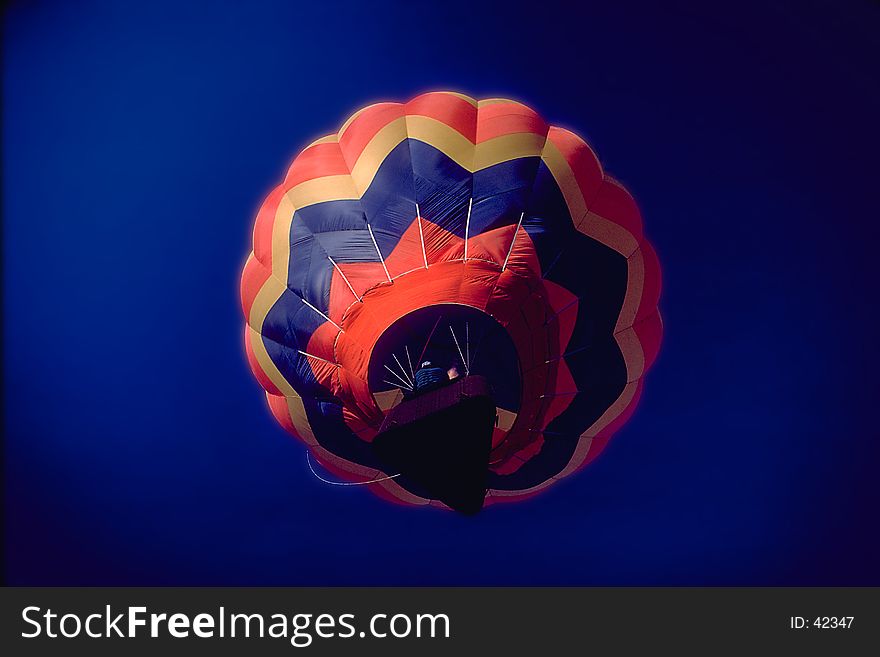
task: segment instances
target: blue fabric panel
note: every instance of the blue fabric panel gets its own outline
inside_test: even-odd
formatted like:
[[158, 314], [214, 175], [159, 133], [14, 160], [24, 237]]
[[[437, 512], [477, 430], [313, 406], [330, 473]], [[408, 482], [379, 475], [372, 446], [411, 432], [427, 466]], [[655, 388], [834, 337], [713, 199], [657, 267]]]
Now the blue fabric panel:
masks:
[[316, 439], [320, 445], [337, 456], [362, 465], [378, 469], [383, 466], [373, 454], [370, 444], [359, 439], [348, 427], [343, 420], [341, 403], [337, 399], [326, 398], [324, 399], [303, 399], [304, 406], [308, 420]]
[[326, 320], [312, 309], [305, 305], [299, 296], [289, 290], [285, 290], [266, 315], [262, 329], [263, 336], [273, 341], [291, 348], [306, 351], [308, 342], [315, 330]]
[[416, 199], [410, 155], [409, 140], [405, 140], [391, 151], [381, 165], [369, 187], [363, 194], [361, 202], [383, 257], [388, 257], [416, 216]]
[[409, 145], [414, 176], [416, 199], [420, 206], [421, 215], [442, 228], [459, 236], [464, 236], [468, 202], [472, 195], [472, 175], [435, 148], [416, 140], [409, 140]]

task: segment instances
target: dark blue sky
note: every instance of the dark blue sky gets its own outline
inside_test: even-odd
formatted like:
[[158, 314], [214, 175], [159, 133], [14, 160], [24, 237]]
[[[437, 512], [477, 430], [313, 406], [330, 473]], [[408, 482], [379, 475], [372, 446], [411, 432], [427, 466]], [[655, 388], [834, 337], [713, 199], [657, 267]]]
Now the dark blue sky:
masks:
[[[559, 584], [654, 585], [880, 584], [878, 504], [877, 340], [878, 149], [880, 9], [868, 2], [776, 3], [712, 7], [712, 3], [443, 2], [442, 8], [408, 2], [19, 2], [6, 11], [3, 50], [3, 182], [5, 577], [12, 584]], [[238, 282], [256, 209], [300, 149], [373, 100], [403, 100], [430, 88], [521, 98], [550, 120], [588, 137], [609, 172], [633, 190], [663, 265], [665, 341], [637, 412], [596, 463], [530, 502], [492, 507], [476, 517], [392, 506], [364, 490], [327, 487], [311, 478], [302, 446], [276, 426], [242, 355]]]

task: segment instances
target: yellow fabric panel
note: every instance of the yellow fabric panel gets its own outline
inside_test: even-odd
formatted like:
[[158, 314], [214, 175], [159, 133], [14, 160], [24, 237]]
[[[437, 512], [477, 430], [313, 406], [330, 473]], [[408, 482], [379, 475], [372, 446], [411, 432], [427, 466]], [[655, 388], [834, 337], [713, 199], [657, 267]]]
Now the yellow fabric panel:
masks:
[[292, 219], [296, 208], [286, 194], [280, 201], [274, 219], [272, 229], [272, 274], [282, 281], [288, 281], [290, 238], [289, 238]]
[[448, 91], [444, 92], [439, 92], [448, 95], [453, 96], [466, 101], [475, 107], [478, 107], [478, 101], [472, 97], [461, 93], [455, 92], [451, 92]]
[[641, 377], [644, 372], [645, 359], [640, 341], [634, 329], [631, 327], [615, 334], [615, 338], [625, 359], [627, 371], [627, 381], [630, 382], [634, 381]]
[[472, 171], [478, 171], [495, 165], [504, 162], [524, 157], [535, 156], [541, 156], [546, 140], [544, 135], [527, 132], [503, 135], [480, 143], [476, 146], [475, 155]]
[[548, 479], [530, 488], [518, 490], [512, 490], [490, 489], [487, 492], [487, 497], [510, 497], [528, 495], [539, 491], [549, 486], [555, 482], [555, 478], [548, 478]]
[[517, 101], [509, 99], [497, 97], [497, 98], [484, 99], [477, 101], [477, 107], [479, 108], [491, 105], [509, 103], [522, 104]]
[[309, 146], [310, 147], [326, 143], [338, 143], [338, 138], [337, 134], [330, 134], [332, 135], [327, 135], [316, 140], [312, 142]]
[[571, 218], [582, 217], [587, 213], [587, 204], [568, 163], [563, 155], [552, 141], [547, 140], [542, 153], [542, 159], [552, 174], [566, 202]]
[[496, 408], [496, 409], [498, 417], [498, 422], [497, 427], [505, 431], [509, 431], [513, 425], [518, 414], [499, 407]]
[[408, 136], [439, 149], [457, 164], [468, 171], [473, 171], [473, 166], [475, 146], [469, 139], [445, 123], [429, 117], [418, 115], [408, 115], [406, 119]]
[[573, 473], [581, 466], [588, 455], [594, 437], [623, 412], [632, 401], [638, 386], [638, 381], [627, 384], [619, 397], [581, 436], [578, 444], [567, 466], [554, 478], [558, 480]]
[[628, 282], [625, 296], [615, 328], [615, 333], [633, 325], [641, 300], [643, 290], [645, 270], [641, 249], [637, 249], [627, 260], [628, 274]]
[[259, 365], [261, 369], [272, 382], [285, 397], [294, 396], [299, 396], [283, 376], [272, 361], [267, 352], [264, 345], [261, 334], [256, 331], [250, 326], [248, 326], [248, 333], [252, 349]]
[[294, 392], [294, 394], [285, 397], [287, 404], [289, 414], [292, 422], [299, 436], [308, 444], [313, 446], [318, 444], [310, 425], [305, 410], [304, 405], [300, 396]]
[[635, 237], [626, 229], [618, 224], [603, 217], [593, 212], [588, 211], [581, 219], [576, 226], [579, 231], [598, 240], [626, 257], [630, 256], [638, 247], [638, 243]]
[[402, 401], [403, 395], [402, 391], [398, 389], [394, 389], [394, 390], [374, 392], [373, 395], [377, 405], [383, 412], [386, 412], [397, 405]]
[[271, 308], [284, 291], [287, 289], [284, 283], [274, 275], [270, 275], [267, 279], [254, 298], [250, 311], [247, 323], [253, 329], [260, 333], [265, 318]]
[[326, 463], [342, 470], [359, 476], [367, 480], [371, 480], [383, 474], [381, 471], [358, 464], [344, 459], [327, 450], [323, 447], [316, 443], [311, 449], [315, 457]]
[[407, 122], [405, 117], [400, 117], [387, 124], [377, 132], [364, 149], [354, 165], [350, 167], [352, 179], [359, 198], [365, 193], [382, 163], [396, 146], [403, 142], [407, 137]]

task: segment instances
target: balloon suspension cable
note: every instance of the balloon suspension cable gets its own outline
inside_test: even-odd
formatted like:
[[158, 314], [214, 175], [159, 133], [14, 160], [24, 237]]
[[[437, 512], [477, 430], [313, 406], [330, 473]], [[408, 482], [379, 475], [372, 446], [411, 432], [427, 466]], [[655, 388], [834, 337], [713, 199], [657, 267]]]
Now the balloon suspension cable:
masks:
[[399, 380], [403, 383], [403, 385], [412, 390], [410, 383], [408, 382], [393, 370], [386, 364], [383, 364], [386, 370], [387, 370]]
[[409, 367], [410, 373], [414, 381], [415, 376], [409, 351], [408, 350], [408, 345], [405, 345], [405, 350]]
[[470, 369], [470, 363], [469, 340], [469, 324], [470, 323], [466, 322], [466, 362], [465, 366], [468, 373]]
[[392, 353], [392, 355], [395, 361], [400, 368], [400, 369], [407, 381], [411, 386], [414, 386], [414, 382], [410, 378], [405, 369], [398, 358], [397, 358], [396, 354]]
[[419, 363], [423, 362], [423, 358], [432, 338], [437, 327], [442, 319], [442, 315], [440, 315], [435, 322], [434, 326], [429, 334], [424, 346], [417, 361]]
[[389, 381], [387, 379], [383, 379], [383, 382], [390, 385], [394, 386], [402, 390], [406, 390], [410, 392], [413, 392], [413, 388]]
[[356, 486], [367, 485], [396, 478], [402, 473], [400, 473], [385, 476], [368, 481], [362, 482], [340, 482], [328, 480], [317, 473], [312, 465], [309, 451], [307, 449], [306, 453], [308, 466], [312, 474], [319, 480], [327, 484], [339, 486]]
[[470, 376], [469, 375], [469, 370], [468, 366], [458, 342], [453, 329], [450, 324], [449, 328], [461, 359], [461, 361], [465, 368], [466, 375]]

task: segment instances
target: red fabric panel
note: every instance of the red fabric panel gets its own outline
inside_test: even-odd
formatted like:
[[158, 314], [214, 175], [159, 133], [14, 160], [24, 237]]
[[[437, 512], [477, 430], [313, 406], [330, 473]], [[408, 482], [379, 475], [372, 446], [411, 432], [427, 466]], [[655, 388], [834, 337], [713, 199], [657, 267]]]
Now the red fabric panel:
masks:
[[473, 104], [453, 94], [433, 92], [421, 95], [408, 102], [405, 107], [406, 114], [426, 116], [440, 121], [453, 128], [474, 144], [476, 137], [476, 131], [477, 109]]
[[[368, 385], [366, 378], [353, 371], [340, 367], [337, 372], [339, 383], [332, 392], [342, 399], [348, 412], [352, 413], [366, 424], [378, 428], [385, 415], [376, 405]], [[355, 431], [360, 431], [360, 427], [355, 427]]]
[[334, 142], [326, 142], [309, 147], [298, 155], [289, 168], [285, 178], [284, 185], [288, 190], [303, 182], [326, 176], [349, 174], [349, 169], [338, 143]]
[[259, 210], [255, 221], [253, 235], [255, 257], [269, 269], [272, 264], [272, 233], [277, 209], [281, 199], [287, 190], [283, 185], [275, 188], [268, 196]]
[[658, 305], [662, 284], [659, 262], [655, 251], [647, 241], [643, 241], [640, 247], [644, 265], [644, 281], [642, 295], [636, 317], [636, 323], [656, 311]]
[[510, 455], [505, 457], [502, 461], [492, 465], [491, 470], [495, 473], [501, 475], [507, 475], [512, 474], [523, 465], [523, 461], [512, 455]]
[[[510, 252], [510, 256], [508, 259], [506, 270], [510, 270], [527, 277], [535, 277], [540, 279], [542, 275], [542, 269], [533, 242], [525, 229], [520, 227], [515, 241]], [[509, 250], [510, 248], [510, 242], [506, 242]]]
[[545, 439], [543, 435], [539, 433], [535, 433], [533, 438], [528, 442], [514, 455], [516, 458], [511, 460], [520, 460], [523, 464], [539, 453], [544, 443]]
[[641, 214], [631, 194], [619, 183], [607, 175], [594, 200], [589, 206], [590, 211], [623, 227], [635, 237], [636, 241], [641, 242], [643, 238]]
[[548, 359], [559, 359], [565, 351], [572, 335], [577, 318], [578, 303], [577, 297], [565, 288], [548, 280], [542, 280], [543, 294], [549, 306], [548, 311], [550, 315], [546, 320], [546, 329], [548, 337]]
[[328, 389], [332, 389], [332, 377], [336, 374], [337, 367], [334, 363], [310, 356], [306, 356], [311, 370], [318, 384]]
[[[531, 293], [530, 281], [508, 269], [497, 275], [497, 282], [484, 310], [506, 327], [513, 319], [519, 317], [519, 305], [523, 299], [527, 298]], [[521, 333], [517, 336], [512, 335], [514, 342], [520, 345], [528, 345], [531, 337], [526, 334], [527, 328], [520, 328]]]
[[347, 165], [351, 169], [365, 148], [381, 129], [396, 119], [404, 116], [404, 106], [398, 103], [382, 103], [366, 108], [348, 126], [343, 134], [339, 139], [339, 145]]
[[[554, 362], [555, 366], [552, 373], [552, 382], [548, 387], [544, 394], [549, 395], [559, 395], [563, 393], [570, 393], [578, 391], [577, 385], [565, 360], [561, 359]], [[569, 402], [574, 397], [569, 395]]]
[[640, 341], [644, 355], [645, 361], [644, 366], [645, 372], [652, 365], [657, 356], [662, 338], [663, 328], [659, 313], [656, 311], [633, 326], [633, 328]]
[[464, 253], [464, 240], [453, 233], [446, 230], [427, 220], [422, 222], [426, 252], [429, 265], [442, 261], [457, 260], [463, 259]]
[[256, 296], [271, 274], [270, 270], [258, 260], [254, 257], [249, 257], [243, 270], [240, 285], [240, 296], [244, 315], [246, 319], [249, 318], [251, 309]]
[[534, 133], [542, 136], [547, 134], [549, 126], [534, 110], [515, 102], [501, 102], [481, 106], [478, 113], [476, 137], [476, 144], [503, 135], [517, 133]]
[[486, 260], [494, 262], [500, 267], [504, 264], [504, 260], [510, 247], [516, 227], [515, 225], [498, 228], [470, 238], [468, 242], [468, 257]]
[[341, 324], [344, 313], [348, 309], [350, 305], [358, 300], [349, 287], [338, 270], [334, 267], [332, 272], [329, 296], [329, 302], [328, 315], [336, 324]]
[[552, 376], [544, 394], [546, 395], [542, 401], [542, 407], [540, 415], [540, 423], [538, 427], [542, 430], [546, 429], [550, 423], [571, 405], [576, 400], [577, 387], [569, 369], [564, 360], [556, 361], [552, 371]]
[[279, 395], [275, 395], [267, 392], [267, 400], [272, 414], [282, 427], [287, 431], [295, 436], [300, 437], [291, 419], [285, 396]]
[[542, 282], [544, 290], [544, 295], [554, 313], [557, 313], [563, 309], [578, 305], [578, 297], [566, 288], [545, 278]]
[[537, 291], [533, 291], [529, 296], [524, 299], [520, 307], [520, 312], [524, 319], [531, 341], [532, 360], [539, 365], [545, 363], [549, 360], [548, 343], [549, 337], [546, 324], [549, 310], [543, 297]]
[[[378, 475], [371, 474], [366, 475], [353, 472], [350, 468], [351, 466], [350, 462], [337, 456], [326, 450], [322, 450], [319, 456], [313, 448], [309, 447], [311, 454], [311, 459], [316, 462], [332, 476], [328, 478], [335, 478], [340, 480], [360, 482], [370, 481]], [[364, 466], [356, 466], [360, 469]]]
[[[368, 290], [376, 285], [388, 280], [381, 262], [364, 262], [362, 263], [338, 263], [338, 267], [345, 275], [352, 287], [358, 295], [362, 297]], [[347, 288], [345, 282], [339, 278], [339, 284]]]
[[337, 362], [335, 357], [334, 346], [339, 329], [331, 323], [326, 321], [316, 329], [310, 338], [307, 347], [304, 351], [314, 356], [333, 362]]
[[400, 490], [400, 487], [395, 485], [392, 489], [393, 479], [391, 483], [386, 482], [382, 482], [385, 486], [378, 483], [367, 486], [372, 493], [384, 500], [402, 506], [411, 506], [412, 503], [407, 500], [412, 496], [402, 497], [395, 493]]
[[503, 440], [505, 440], [508, 434], [508, 431], [501, 429], [496, 427], [493, 431], [492, 442], [492, 449], [496, 448]]
[[[393, 278], [417, 268], [425, 268], [425, 257], [423, 252], [418, 220], [414, 218], [411, 224], [401, 237], [391, 254], [385, 260], [385, 264], [391, 277]], [[423, 218], [422, 223], [422, 231], [427, 223]]]
[[345, 423], [353, 433], [366, 442], [372, 442], [378, 431], [369, 424], [363, 417], [357, 414], [348, 407], [343, 407], [342, 412], [342, 416]]
[[[569, 165], [589, 209], [590, 201], [602, 183], [604, 175], [596, 155], [585, 141], [573, 133], [565, 129], [553, 126], [549, 129], [548, 138], [561, 153]], [[580, 218], [575, 216], [573, 219], [576, 223]]]

